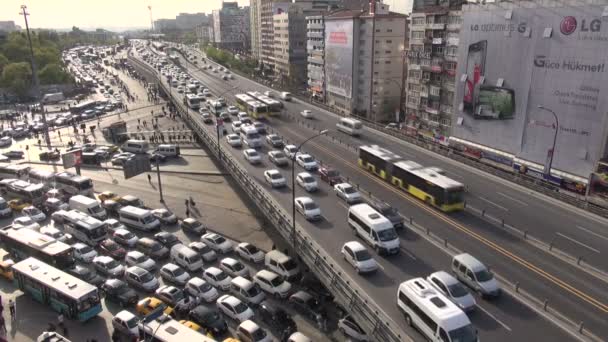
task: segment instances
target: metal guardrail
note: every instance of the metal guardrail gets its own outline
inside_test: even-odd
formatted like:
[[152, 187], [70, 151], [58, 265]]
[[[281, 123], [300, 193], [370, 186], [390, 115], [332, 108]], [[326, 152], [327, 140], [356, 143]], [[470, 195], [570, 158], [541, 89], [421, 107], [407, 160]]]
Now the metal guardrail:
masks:
[[[414, 341], [396, 323], [381, 310], [374, 302], [322, 248], [297, 224], [296, 235], [298, 248], [298, 256], [319, 279], [332, 293], [336, 301], [346, 309], [374, 340], [382, 342], [389, 342]], [[290, 215], [254, 180], [250, 178], [248, 174], [229, 154], [221, 153], [221, 162], [248, 195], [287, 242], [293, 241]], [[209, 148], [212, 154], [219, 158], [218, 141], [207, 132], [198, 121], [191, 116], [188, 110], [178, 101], [174, 101], [181, 116], [190, 127]], [[156, 79], [165, 93], [169, 93], [153, 68], [129, 56], [130, 61], [146, 71]]]

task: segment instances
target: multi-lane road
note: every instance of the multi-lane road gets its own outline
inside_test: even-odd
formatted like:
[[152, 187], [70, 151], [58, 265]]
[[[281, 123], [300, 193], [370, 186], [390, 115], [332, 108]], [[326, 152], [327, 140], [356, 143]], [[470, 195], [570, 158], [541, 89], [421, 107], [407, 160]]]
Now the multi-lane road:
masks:
[[[492, 267], [498, 274], [512, 282], [518, 282], [520, 286], [541, 300], [548, 299], [551, 305], [575, 322], [584, 321], [586, 326], [599, 336], [606, 336], [606, 284], [597, 278], [555, 257], [528, 244], [470, 213], [465, 212], [448, 216], [434, 210], [382, 182], [356, 166], [356, 151], [332, 140], [332, 136], [355, 146], [363, 144], [378, 144], [421, 164], [441, 167], [452, 177], [466, 184], [469, 188], [468, 201], [475, 206], [483, 207], [490, 212], [503, 215], [511, 224], [542, 237], [542, 233], [564, 227], [561, 234], [584, 244], [581, 233], [597, 234], [596, 238], [587, 243], [598, 243], [593, 248], [601, 252], [603, 243], [597, 236], [604, 236], [601, 228], [606, 222], [590, 215], [558, 204], [513, 185], [445, 159], [372, 130], [366, 130], [361, 138], [354, 138], [332, 131], [329, 136], [307, 144], [305, 150], [314, 156], [337, 167], [355, 183], [398, 208], [404, 214], [448, 241], [459, 249], [473, 254]], [[425, 276], [435, 270], [449, 268], [449, 255], [432, 245], [421, 235], [409, 231], [401, 234], [403, 251], [399, 256], [379, 260], [383, 269], [378, 274], [358, 281], [362, 288], [399, 324], [403, 322], [395, 307], [394, 294], [399, 283], [414, 276]], [[504, 340], [539, 338], [565, 340], [572, 338], [508, 294], [496, 301], [490, 302], [479, 300], [479, 311], [471, 316], [483, 339]], [[321, 206], [326, 220], [317, 224], [310, 224], [299, 218], [300, 224], [329, 252], [338, 258], [337, 251], [343, 242], [354, 239], [346, 224], [346, 207], [336, 201], [331, 189], [325, 186], [320, 193], [312, 196]], [[332, 129], [339, 117], [307, 104], [296, 101], [287, 105], [281, 118], [274, 118], [268, 123], [272, 128], [291, 142], [302, 141], [315, 132], [294, 120], [302, 109], [311, 109], [318, 114], [313, 126]], [[192, 74], [217, 95], [221, 93], [230, 101], [234, 101], [233, 94], [252, 90], [263, 91], [267, 88], [238, 76], [233, 81], [223, 81], [216, 74], [202, 70], [182, 60]], [[263, 184], [262, 170], [274, 167], [265, 160], [264, 166], [253, 167], [245, 162], [240, 151], [223, 145]], [[290, 211], [290, 190], [269, 190]], [[583, 247], [573, 242], [571, 254]], [[576, 220], [579, 229], [568, 225]], [[598, 268], [605, 261], [598, 258]], [[282, 174], [290, 180], [286, 169]]]

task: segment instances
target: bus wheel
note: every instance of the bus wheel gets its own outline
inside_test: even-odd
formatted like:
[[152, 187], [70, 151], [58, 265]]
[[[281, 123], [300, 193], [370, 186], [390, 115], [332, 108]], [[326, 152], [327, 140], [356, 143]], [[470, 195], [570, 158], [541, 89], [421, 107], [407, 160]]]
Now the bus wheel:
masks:
[[405, 319], [407, 323], [410, 327], [413, 327], [413, 323], [411, 318], [409, 314], [405, 313], [404, 312]]

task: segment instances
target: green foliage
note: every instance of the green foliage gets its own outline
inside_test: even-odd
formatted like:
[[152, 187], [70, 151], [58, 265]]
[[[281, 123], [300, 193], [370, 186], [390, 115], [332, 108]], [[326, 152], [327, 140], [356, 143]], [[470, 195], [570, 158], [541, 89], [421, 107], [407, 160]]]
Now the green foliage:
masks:
[[70, 82], [71, 78], [69, 74], [65, 72], [59, 64], [51, 63], [53, 64], [48, 64], [40, 70], [39, 74], [40, 84], [62, 84]]
[[0, 84], [3, 86], [8, 88], [20, 97], [24, 97], [31, 83], [32, 72], [29, 64], [25, 62], [21, 62], [17, 63], [11, 63], [5, 66], [2, 72], [0, 79]]
[[231, 69], [239, 70], [242, 73], [249, 75], [253, 73], [256, 66], [257, 65], [255, 60], [242, 58], [238, 59], [234, 57], [234, 55], [229, 52], [211, 46], [207, 46], [202, 49], [209, 58], [218, 63]]
[[0, 74], [1, 76], [2, 71], [7, 64], [9, 64], [9, 60], [2, 54], [0, 54]]

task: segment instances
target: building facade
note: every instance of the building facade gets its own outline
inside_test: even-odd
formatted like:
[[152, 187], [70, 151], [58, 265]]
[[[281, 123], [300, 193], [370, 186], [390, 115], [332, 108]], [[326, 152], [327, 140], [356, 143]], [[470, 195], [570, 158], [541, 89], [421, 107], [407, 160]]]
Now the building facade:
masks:
[[287, 11], [273, 16], [274, 48], [274, 61], [273, 68], [277, 78], [283, 84], [288, 84], [294, 86], [300, 86], [305, 82], [306, 74], [306, 13], [310, 8], [310, 4], [293, 4]]
[[201, 24], [195, 27], [195, 32], [197, 39], [199, 43], [205, 45], [203, 44], [213, 43], [214, 35], [213, 26], [212, 21], [211, 23], [205, 24]]
[[211, 18], [204, 13], [181, 13], [176, 16], [176, 28], [180, 30], [192, 30], [197, 26], [201, 24], [208, 23]]
[[324, 102], [325, 100], [325, 85], [324, 62], [324, 42], [325, 38], [324, 33], [324, 15], [319, 15], [315, 16], [306, 16], [307, 50], [307, 88], [313, 98], [317, 101]]
[[14, 21], [0, 21], [0, 31], [9, 32], [15, 31], [20, 29], [20, 27], [16, 25]]
[[260, 21], [260, 61], [263, 67], [263, 70], [272, 70], [274, 66], [274, 41], [275, 37], [274, 32], [274, 14], [280, 14], [287, 11], [292, 3], [288, 1], [265, 0], [261, 0]]
[[262, 0], [250, 0], [250, 23], [251, 45], [251, 50], [252, 58], [259, 61], [261, 57], [261, 10]]
[[455, 78], [458, 54], [459, 34], [462, 21], [462, 13], [461, 9], [463, 1], [452, 1], [426, 0], [424, 1], [415, 1], [410, 19], [410, 36], [408, 56], [406, 111], [405, 123], [408, 130], [441, 139], [449, 135], [454, 110], [453, 105], [456, 82]]
[[250, 34], [250, 11], [249, 7], [245, 7], [239, 8], [237, 2], [222, 2], [222, 9], [213, 11], [213, 23], [214, 43], [217, 47], [239, 52], [249, 51], [251, 39]]
[[172, 31], [177, 29], [177, 24], [176, 19], [159, 19], [154, 21], [154, 28], [156, 32], [161, 32], [161, 33], [169, 31]]
[[373, 1], [368, 11], [343, 10], [327, 15], [324, 22], [325, 36], [324, 53], [325, 101], [327, 105], [343, 113], [357, 115], [376, 122], [393, 122], [401, 109], [403, 101], [403, 70], [408, 31], [407, 16], [389, 11], [389, 6], [379, 1]]

